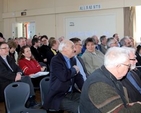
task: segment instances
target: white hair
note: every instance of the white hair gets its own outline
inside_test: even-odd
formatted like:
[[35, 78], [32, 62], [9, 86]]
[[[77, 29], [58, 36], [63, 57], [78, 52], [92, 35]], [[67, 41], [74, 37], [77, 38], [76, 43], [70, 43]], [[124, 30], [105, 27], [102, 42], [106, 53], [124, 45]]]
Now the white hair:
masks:
[[127, 47], [123, 46], [122, 48], [123, 48], [128, 52], [129, 56], [131, 52], [132, 53], [135, 54], [136, 50], [132, 47]]
[[129, 55], [127, 51], [123, 48], [117, 47], [111, 47], [113, 48], [109, 48], [104, 57], [104, 65], [107, 67], [111, 67], [116, 66], [123, 63], [129, 59]]
[[70, 43], [74, 44], [72, 41], [68, 40], [63, 40], [59, 45], [58, 49], [61, 53], [63, 50], [63, 49], [67, 47], [69, 42], [72, 42]]
[[[124, 48], [128, 53], [130, 58], [130, 54], [134, 54], [136, 56], [135, 54], [136, 50], [134, 48], [130, 47], [121, 47]], [[130, 68], [131, 70], [136, 68], [136, 64], [132, 63], [134, 64], [131, 63], [131, 67]]]

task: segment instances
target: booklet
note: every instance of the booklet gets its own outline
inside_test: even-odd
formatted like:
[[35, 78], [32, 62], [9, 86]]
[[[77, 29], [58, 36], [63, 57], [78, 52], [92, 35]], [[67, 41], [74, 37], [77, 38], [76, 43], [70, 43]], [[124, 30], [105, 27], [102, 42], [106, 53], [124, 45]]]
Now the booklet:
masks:
[[42, 71], [38, 72], [34, 74], [31, 76], [29, 77], [33, 78], [36, 78], [42, 76], [48, 75], [50, 73], [48, 72], [40, 72]]

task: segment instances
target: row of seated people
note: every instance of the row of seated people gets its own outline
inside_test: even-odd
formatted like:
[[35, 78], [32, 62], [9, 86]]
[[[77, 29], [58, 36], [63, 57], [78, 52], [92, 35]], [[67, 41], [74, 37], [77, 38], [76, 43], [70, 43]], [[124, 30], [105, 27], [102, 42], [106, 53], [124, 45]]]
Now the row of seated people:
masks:
[[[44, 62], [48, 67], [50, 64], [51, 58], [55, 55], [56, 55], [58, 51], [59, 41], [53, 37], [51, 37], [48, 41], [48, 37], [46, 35], [42, 35], [40, 39], [38, 38], [34, 38], [31, 40], [32, 44], [30, 47], [31, 49], [31, 51], [35, 59], [39, 62]], [[22, 38], [22, 37], [18, 39], [18, 48], [17, 46], [16, 50], [18, 53], [19, 54], [21, 50], [22, 47], [26, 45], [27, 45], [25, 38]]]
[[[69, 50], [64, 51], [67, 52], [66, 55], [63, 56], [71, 55], [67, 57], [72, 57], [72, 56], [75, 56], [73, 55], [74, 54], [74, 51], [77, 51], [78, 48], [78, 51], [81, 51], [81, 43], [80, 43], [80, 39], [77, 41], [76, 40], [74, 42], [75, 43], [75, 48], [76, 48], [76, 50], [75, 49], [72, 51], [70, 50], [70, 47]], [[92, 44], [93, 45], [93, 47], [91, 47], [92, 50], [94, 48], [94, 43], [92, 41], [88, 41], [88, 42], [92, 42], [92, 43], [89, 43], [89, 44]], [[73, 69], [75, 68], [77, 71], [76, 72], [79, 72], [79, 69], [77, 68], [77, 66], [74, 66]], [[84, 76], [83, 78], [84, 81], [86, 79], [86, 75], [85, 76], [82, 74]], [[79, 88], [81, 88], [81, 86], [82, 84], [80, 85], [78, 84]], [[94, 51], [91, 51], [91, 53], [95, 54]], [[67, 58], [64, 57], [67, 63], [67, 60], [68, 60]], [[58, 76], [60, 76], [58, 75], [59, 73], [57, 73], [57, 72], [55, 73], [54, 71], [54, 74], [56, 74], [57, 73]], [[55, 70], [55, 69], [58, 69], [59, 70], [59, 68], [53, 68]], [[68, 108], [62, 108], [62, 109], [68, 109]], [[60, 50], [63, 55], [63, 52]], [[86, 47], [90, 45], [86, 45]], [[62, 71], [59, 72], [64, 73]], [[84, 71], [80, 73], [84, 73]], [[71, 65], [68, 63], [68, 65]], [[77, 81], [77, 82], [80, 82], [80, 81]], [[51, 73], [53, 72], [52, 70]], [[64, 78], [62, 78], [64, 80]], [[69, 45], [68, 43], [66, 45], [68, 44]], [[66, 78], [69, 79], [69, 78]], [[72, 40], [73, 41], [73, 39]], [[83, 56], [82, 57], [83, 58]], [[78, 78], [76, 77], [76, 78]], [[88, 44], [88, 43], [87, 43]], [[65, 44], [64, 44], [65, 45]], [[61, 45], [60, 46], [61, 46]], [[61, 47], [60, 47], [61, 48]], [[29, 49], [29, 48], [28, 48]], [[57, 55], [58, 56], [58, 55]], [[53, 61], [52, 61], [53, 62]], [[78, 64], [78, 63], [77, 63]], [[60, 69], [61, 70], [61, 69]], [[72, 70], [73, 71], [73, 70]], [[81, 71], [81, 70], [80, 70]], [[86, 73], [85, 73], [86, 74]], [[72, 77], [73, 77], [73, 76]], [[59, 77], [60, 78], [60, 77]], [[81, 79], [80, 79], [81, 80]], [[68, 105], [67, 105], [68, 106]], [[76, 109], [75, 110], [76, 110]]]
[[[82, 67], [82, 63], [78, 60], [77, 61], [77, 57], [72, 57], [76, 55], [76, 52], [81, 51], [81, 43], [80, 38], [77, 42], [75, 37], [75, 42], [73, 43], [70, 41], [66, 40], [60, 43], [59, 48], [60, 53], [53, 57], [51, 61], [50, 68], [50, 81], [49, 92], [46, 98], [46, 101], [43, 106], [45, 109], [66, 110], [75, 113], [77, 113], [79, 107], [81, 113], [85, 113], [87, 112], [92, 113], [95, 111], [100, 113], [100, 111], [104, 113], [105, 112], [110, 112], [111, 110], [115, 112], [119, 111], [122, 112], [136, 112], [136, 113], [141, 111], [141, 106], [139, 102], [138, 94], [133, 91], [132, 94], [135, 93], [134, 96], [133, 98], [129, 92], [128, 94], [130, 101], [128, 101], [127, 96], [127, 94], [125, 99], [125, 95], [120, 81], [123, 77], [123, 81], [125, 81], [124, 77], [130, 68], [130, 64], [131, 65], [131, 69], [135, 68], [136, 63], [135, 54], [135, 50], [132, 48], [127, 48], [115, 47], [111, 48], [105, 57], [106, 60], [104, 66], [95, 71], [87, 77], [88, 79], [84, 82], [84, 79], [85, 80], [83, 76], [84, 68], [79, 68], [77, 67]], [[75, 87], [75, 83], [82, 92], [81, 93], [77, 91], [76, 91]], [[99, 84], [95, 86], [96, 81], [97, 82], [101, 82]], [[132, 91], [132, 89], [127, 88], [127, 92], [128, 90]], [[83, 84], [83, 89], [82, 90], [82, 86]], [[82, 54], [82, 58], [83, 60], [83, 56]], [[128, 84], [127, 81], [126, 84]], [[137, 88], [136, 91], [138, 91]], [[129, 83], [132, 85], [130, 82]]]

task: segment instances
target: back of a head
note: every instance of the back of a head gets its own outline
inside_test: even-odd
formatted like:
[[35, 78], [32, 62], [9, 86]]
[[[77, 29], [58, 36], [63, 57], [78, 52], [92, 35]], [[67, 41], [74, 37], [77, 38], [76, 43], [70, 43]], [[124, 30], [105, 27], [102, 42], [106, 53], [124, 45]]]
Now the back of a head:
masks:
[[113, 67], [125, 62], [125, 61], [129, 59], [129, 55], [127, 51], [126, 50], [126, 49], [118, 47], [111, 47], [113, 48], [109, 48], [104, 57], [104, 65], [107, 67]]

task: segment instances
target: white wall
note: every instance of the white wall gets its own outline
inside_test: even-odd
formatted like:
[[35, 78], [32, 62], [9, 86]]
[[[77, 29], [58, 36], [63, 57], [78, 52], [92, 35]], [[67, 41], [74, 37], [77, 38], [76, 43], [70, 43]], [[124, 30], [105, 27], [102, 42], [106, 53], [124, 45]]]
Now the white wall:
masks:
[[3, 28], [3, 22], [2, 15], [3, 7], [2, 6], [3, 2], [4, 1], [0, 0], [0, 32], [4, 33], [2, 32], [4, 31]]
[[[12, 35], [12, 23], [23, 22], [35, 22], [36, 26], [36, 34], [39, 35], [47, 34], [50, 38], [52, 36], [59, 37], [63, 35], [69, 38], [68, 33], [69, 33], [71, 29], [67, 26], [67, 22], [72, 20], [70, 19], [72, 19], [76, 22], [83, 17], [87, 18], [87, 20], [93, 17], [94, 18], [96, 19], [95, 15], [96, 16], [101, 15], [105, 15], [105, 18], [111, 17], [107, 15], [109, 15], [113, 16], [111, 20], [113, 25], [109, 26], [113, 28], [107, 28], [110, 33], [108, 34], [112, 34], [112, 32], [117, 32], [122, 38], [124, 34], [123, 29], [124, 28], [123, 7], [125, 7], [133, 5], [139, 5], [141, 4], [140, 0], [133, 1], [131, 0], [119, 0], [117, 3], [117, 0], [82, 0], [53, 0], [42, 0], [38, 1], [32, 0], [3, 0], [3, 12], [4, 12], [2, 16], [4, 20], [4, 33], [6, 37], [11, 37]], [[86, 5], [90, 5], [93, 4], [98, 4], [102, 6], [99, 10], [87, 11], [81, 11], [79, 10], [80, 6]], [[85, 24], [83, 25], [87, 25], [85, 29], [82, 30], [85, 30], [94, 29], [91, 26], [90, 22], [86, 22], [90, 25]], [[21, 12], [25, 10], [26, 8], [27, 15], [25, 16], [21, 16]], [[75, 28], [74, 30], [81, 29], [82, 26], [78, 25], [79, 28]], [[106, 30], [107, 24], [106, 25], [106, 27], [102, 29], [104, 31]], [[106, 20], [105, 23], [103, 22], [104, 25], [109, 20]], [[100, 25], [101, 21], [96, 22]], [[82, 21], [78, 24], [84, 23], [84, 21]], [[99, 17], [97, 17], [101, 20], [103, 19]], [[101, 24], [100, 27], [105, 26]], [[98, 35], [102, 35], [100, 32]], [[96, 23], [95, 24], [92, 25], [96, 25]], [[90, 26], [89, 28], [87, 27]], [[85, 37], [80, 37], [83, 38]]]

